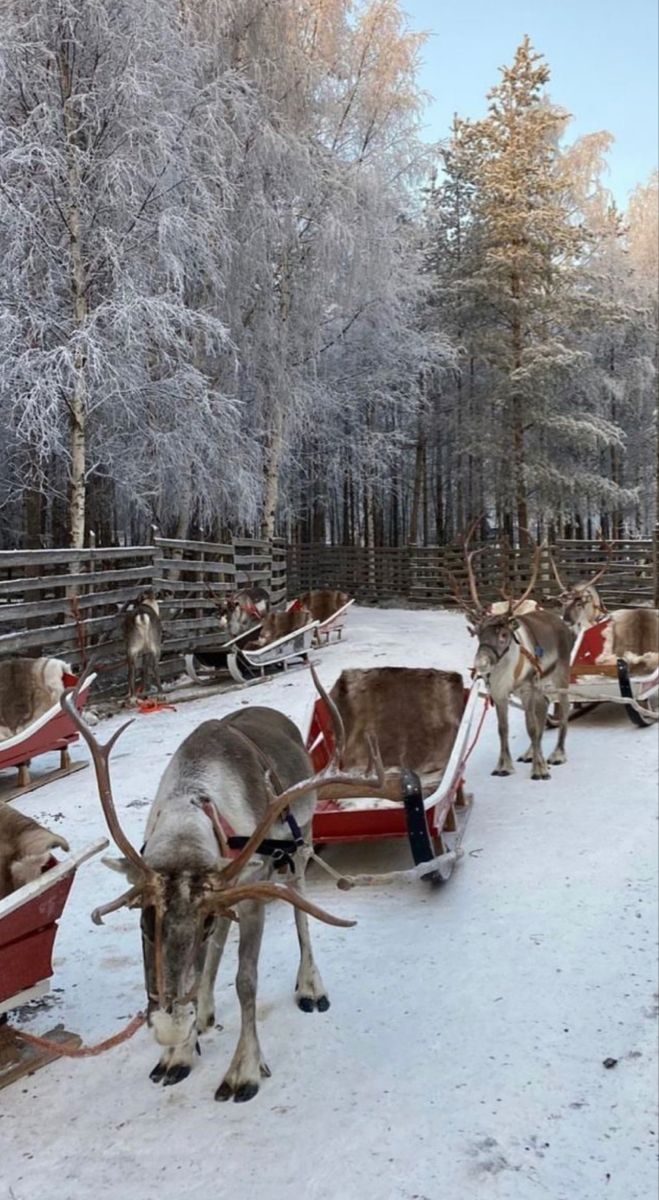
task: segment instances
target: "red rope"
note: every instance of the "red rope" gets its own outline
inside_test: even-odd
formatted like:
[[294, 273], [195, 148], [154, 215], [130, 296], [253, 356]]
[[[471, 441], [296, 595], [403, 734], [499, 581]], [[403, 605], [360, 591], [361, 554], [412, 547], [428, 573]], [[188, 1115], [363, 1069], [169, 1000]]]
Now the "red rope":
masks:
[[143, 699], [137, 701], [137, 707], [140, 714], [149, 714], [166, 710], [177, 711], [175, 706], [168, 703], [160, 702], [155, 699]]
[[71, 1047], [9, 1027], [16, 1038], [27, 1043], [61, 1056], [75, 1058], [89, 1057], [98, 1055], [131, 1038], [145, 1022], [145, 1014], [140, 1011], [121, 1032], [92, 1046]]
[[479, 738], [489, 707], [493, 704], [490, 696], [486, 694], [483, 710], [477, 730], [471, 744], [468, 749], [462, 762], [462, 767], [464, 768]]

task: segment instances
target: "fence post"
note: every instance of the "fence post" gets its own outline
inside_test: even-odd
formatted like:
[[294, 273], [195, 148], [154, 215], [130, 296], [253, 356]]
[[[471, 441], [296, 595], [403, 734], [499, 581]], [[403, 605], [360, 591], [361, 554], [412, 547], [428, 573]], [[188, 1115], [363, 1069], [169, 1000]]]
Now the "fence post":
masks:
[[655, 526], [653, 544], [653, 578], [654, 606], [659, 609], [659, 521]]
[[654, 580], [654, 607], [659, 609], [659, 521], [654, 527], [653, 551], [652, 558], [652, 572]]

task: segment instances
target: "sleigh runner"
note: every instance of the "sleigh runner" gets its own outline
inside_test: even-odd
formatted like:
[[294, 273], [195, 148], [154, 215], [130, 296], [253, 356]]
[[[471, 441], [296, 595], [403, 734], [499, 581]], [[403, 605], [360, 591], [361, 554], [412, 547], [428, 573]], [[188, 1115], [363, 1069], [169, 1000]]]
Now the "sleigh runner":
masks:
[[[466, 690], [459, 673], [406, 668], [380, 668], [344, 672], [330, 693], [344, 723], [346, 739], [344, 766], [348, 771], [362, 766], [369, 737], [378, 745], [386, 771], [385, 786], [338, 800], [320, 798], [313, 822], [313, 839], [317, 845], [407, 838], [415, 867], [410, 871], [393, 872], [385, 876], [358, 876], [340, 886], [421, 877], [437, 883], [448, 879], [461, 853], [461, 844], [470, 811], [471, 798], [465, 790], [466, 763], [482, 726], [487, 704], [476, 683]], [[329, 762], [334, 746], [333, 724], [326, 703], [321, 699], [315, 703], [306, 745], [316, 771]]]

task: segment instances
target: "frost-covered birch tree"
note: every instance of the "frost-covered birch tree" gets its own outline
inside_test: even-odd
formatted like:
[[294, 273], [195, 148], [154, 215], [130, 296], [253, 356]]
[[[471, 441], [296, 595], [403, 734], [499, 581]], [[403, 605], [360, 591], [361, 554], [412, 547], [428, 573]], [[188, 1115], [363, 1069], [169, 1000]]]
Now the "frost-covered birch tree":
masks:
[[175, 0], [14, 0], [3, 5], [0, 154], [0, 238], [4, 268], [1, 295], [0, 401], [3, 423], [11, 439], [9, 487], [19, 490], [27, 467], [49, 498], [67, 496], [67, 533], [73, 547], [83, 545], [89, 480], [109, 478], [128, 504], [167, 509], [168, 490], [184, 488], [191, 473], [198, 491], [217, 486], [216, 472], [228, 478], [223, 454], [234, 412], [205, 364], [232, 357], [231, 342], [217, 302], [222, 296], [223, 209], [228, 192], [223, 153], [232, 136], [226, 113], [245, 104], [244, 93], [228, 73], [210, 83], [204, 78], [203, 53], [186, 38]]

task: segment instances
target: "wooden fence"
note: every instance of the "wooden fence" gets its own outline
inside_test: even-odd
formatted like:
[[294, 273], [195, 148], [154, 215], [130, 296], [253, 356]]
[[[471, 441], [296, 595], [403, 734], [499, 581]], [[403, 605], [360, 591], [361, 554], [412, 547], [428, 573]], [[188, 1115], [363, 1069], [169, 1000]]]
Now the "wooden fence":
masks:
[[[462, 551], [459, 546], [380, 548], [287, 545], [281, 540], [236, 539], [224, 544], [156, 538], [150, 546], [0, 552], [0, 657], [47, 654], [65, 658], [77, 667], [91, 656], [104, 667], [102, 685], [112, 687], [125, 667], [119, 608], [140, 591], [152, 586], [160, 594], [164, 633], [163, 675], [168, 678], [181, 670], [183, 652], [218, 642], [215, 601], [248, 581], [265, 585], [275, 608], [311, 587], [340, 586], [362, 602], [395, 601], [438, 606], [455, 604], [454, 588], [468, 592]], [[613, 542], [613, 554], [600, 588], [607, 607], [657, 603], [659, 538]], [[502, 584], [519, 595], [530, 571], [530, 553], [491, 544], [473, 560], [482, 600], [499, 599]], [[574, 582], [592, 575], [606, 557], [596, 541], [558, 541], [551, 551], [565, 582]], [[535, 595], [548, 602], [558, 589], [545, 552]]]
[[218, 642], [216, 600], [248, 582], [263, 584], [270, 593], [273, 605], [281, 605], [286, 599], [286, 545], [281, 539], [269, 542], [239, 539], [223, 544], [156, 538], [151, 546], [0, 552], [0, 658], [44, 654], [62, 657], [79, 667], [90, 656], [103, 666], [102, 685], [112, 688], [125, 663], [119, 608], [143, 590], [153, 588], [160, 594], [164, 639], [162, 675], [167, 678], [181, 671], [183, 652]]
[[[397, 600], [429, 605], [454, 605], [456, 589], [468, 595], [467, 577], [462, 548], [458, 546], [411, 546], [381, 549], [307, 544], [295, 544], [288, 547], [288, 575], [289, 595], [297, 594], [311, 587], [329, 586], [344, 588], [362, 602]], [[608, 608], [659, 603], [659, 535], [654, 538], [613, 541], [611, 559], [601, 585], [601, 595]], [[557, 596], [559, 589], [551, 567], [550, 552], [565, 583], [575, 583], [590, 577], [608, 559], [598, 540], [560, 540], [543, 552], [535, 597], [546, 602]], [[511, 550], [506, 545], [490, 543], [472, 560], [482, 601], [500, 600], [502, 585], [518, 595], [523, 591], [530, 572], [531, 554], [529, 550]]]

